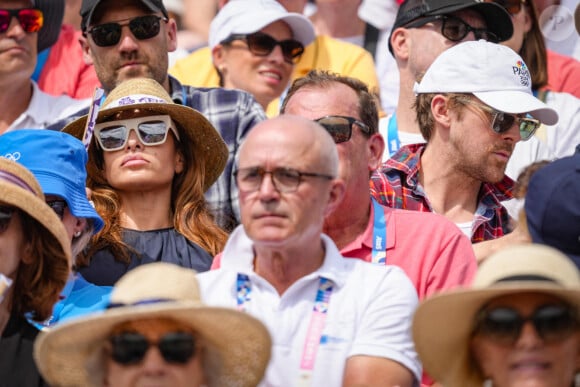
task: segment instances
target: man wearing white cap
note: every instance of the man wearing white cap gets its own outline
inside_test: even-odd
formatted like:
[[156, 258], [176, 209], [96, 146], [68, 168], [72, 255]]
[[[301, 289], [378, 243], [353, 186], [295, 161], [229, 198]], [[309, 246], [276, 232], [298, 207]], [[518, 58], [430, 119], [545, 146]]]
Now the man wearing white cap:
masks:
[[[415, 106], [417, 121], [426, 144], [409, 145], [402, 148], [371, 179], [372, 194], [382, 203], [393, 207], [435, 212], [446, 216], [458, 225], [474, 243], [496, 239], [509, 233], [509, 215], [501, 202], [512, 198], [513, 181], [505, 175], [505, 168], [517, 142], [530, 138], [542, 123], [550, 125], [557, 122], [558, 114], [532, 95], [529, 70], [519, 55], [509, 48], [482, 40], [462, 43], [448, 49], [437, 57], [414, 90], [418, 94]], [[488, 254], [484, 249], [499, 245], [487, 244], [479, 252], [479, 258]]]

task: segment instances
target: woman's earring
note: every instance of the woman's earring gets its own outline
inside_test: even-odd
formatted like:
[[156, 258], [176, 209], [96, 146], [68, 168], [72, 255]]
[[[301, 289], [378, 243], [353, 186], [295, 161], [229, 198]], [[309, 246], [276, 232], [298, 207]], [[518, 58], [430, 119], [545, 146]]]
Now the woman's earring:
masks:
[[78, 238], [79, 237], [80, 237], [82, 232], [81, 231], [77, 231], [74, 233], [74, 237]]
[[580, 387], [580, 373], [578, 373], [575, 375], [574, 382], [574, 386], [576, 387]]
[[493, 381], [490, 379], [486, 379], [483, 383], [483, 387], [493, 387]]

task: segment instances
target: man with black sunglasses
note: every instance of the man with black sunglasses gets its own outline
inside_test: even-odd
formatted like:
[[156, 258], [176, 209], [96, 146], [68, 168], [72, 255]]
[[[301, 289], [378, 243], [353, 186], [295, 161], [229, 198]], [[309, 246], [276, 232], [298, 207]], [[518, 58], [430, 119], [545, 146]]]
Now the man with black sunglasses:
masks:
[[26, 128], [44, 128], [58, 120], [63, 118], [83, 107], [88, 106], [89, 100], [76, 100], [66, 96], [53, 96], [43, 92], [35, 81], [31, 79], [37, 63], [37, 53], [54, 43], [60, 27], [60, 20], [56, 22], [49, 18], [58, 18], [55, 10], [50, 11], [50, 5], [48, 0], [22, 0], [12, 1], [0, 0], [0, 102], [3, 110], [0, 116], [0, 135], [8, 131]]
[[404, 146], [371, 177], [372, 194], [380, 203], [393, 207], [442, 214], [454, 222], [472, 241], [478, 259], [482, 259], [504, 244], [520, 242], [521, 233], [511, 233], [510, 217], [502, 202], [512, 198], [513, 180], [504, 174], [516, 143], [530, 139], [541, 123], [551, 125], [557, 122], [559, 114], [532, 94], [530, 73], [525, 63], [513, 50], [501, 45], [481, 40], [461, 43], [448, 49], [438, 56], [414, 89], [417, 96], [414, 106], [418, 126], [427, 143]]
[[323, 232], [331, 237], [345, 257], [354, 257], [380, 265], [391, 264], [402, 267], [415, 286], [420, 299], [442, 290], [469, 283], [476, 270], [476, 261], [469, 241], [452, 222], [439, 215], [392, 209], [381, 205], [371, 199], [368, 181], [370, 174], [379, 167], [384, 147], [384, 140], [377, 130], [378, 122], [377, 105], [367, 86], [357, 79], [320, 71], [313, 71], [293, 83], [282, 106], [282, 113], [302, 116], [317, 122], [331, 134], [338, 150], [339, 160], [339, 176], [345, 183], [345, 196], [336, 209], [326, 216]]
[[[85, 61], [94, 65], [98, 77], [106, 93], [126, 79], [140, 77], [152, 78], [164, 86], [175, 102], [195, 109], [203, 113], [218, 131], [230, 149], [228, 164], [218, 180], [206, 193], [206, 197], [218, 224], [226, 230], [231, 230], [239, 222], [239, 210], [237, 204], [237, 190], [233, 181], [232, 168], [239, 144], [253, 126], [265, 118], [264, 111], [250, 94], [238, 90], [212, 89], [204, 89], [183, 85], [174, 78], [168, 75], [168, 52], [174, 51], [177, 46], [176, 37], [177, 29], [175, 20], [169, 17], [166, 9], [161, 0], [83, 0], [80, 13], [82, 17], [81, 28], [83, 32], [82, 45]], [[88, 113], [88, 108], [69, 117], [68, 122]], [[60, 130], [67, 122], [51, 127]]]

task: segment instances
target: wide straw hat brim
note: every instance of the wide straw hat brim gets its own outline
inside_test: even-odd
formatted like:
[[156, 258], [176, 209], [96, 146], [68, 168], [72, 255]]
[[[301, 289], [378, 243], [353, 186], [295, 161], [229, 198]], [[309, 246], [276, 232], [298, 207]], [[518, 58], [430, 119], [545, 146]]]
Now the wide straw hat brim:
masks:
[[580, 274], [570, 259], [559, 251], [548, 246], [533, 244], [522, 244], [504, 248], [488, 257], [479, 267], [470, 289], [456, 290], [434, 296], [425, 300], [419, 305], [413, 318], [412, 332], [416, 350], [423, 363], [425, 372], [446, 387], [478, 387], [482, 385], [483, 378], [476, 368], [470, 353], [470, 343], [475, 323], [476, 313], [489, 302], [498, 297], [526, 293], [539, 293], [548, 294], [565, 301], [580, 311]]
[[208, 345], [208, 349], [217, 351], [221, 360], [221, 371], [218, 386], [256, 386], [263, 376], [270, 357], [271, 343], [269, 334], [264, 326], [251, 316], [228, 308], [208, 307], [198, 302], [171, 302], [111, 309], [104, 312], [64, 323], [51, 330], [40, 334], [35, 344], [34, 357], [41, 373], [49, 383], [61, 386], [92, 386], [86, 364], [96, 351], [100, 350], [114, 326], [127, 321], [148, 318], [171, 318], [191, 327]]
[[[66, 259], [70, 268], [71, 258], [70, 247], [71, 243], [67, 233], [60, 219], [44, 200], [44, 195], [38, 183], [32, 173], [16, 162], [0, 157], [0, 172], [6, 172], [12, 175], [17, 176], [31, 188], [33, 192], [6, 181], [0, 178], [0, 202], [19, 209], [35, 220], [48, 230], [54, 239], [50, 239], [46, 244], [53, 244], [55, 239], [60, 245], [62, 252], [62, 256], [52, 258], [57, 259]], [[32, 230], [22, 230], [25, 234]]]
[[[204, 177], [204, 190], [208, 189], [221, 175], [227, 163], [229, 151], [221, 136], [208, 120], [199, 112], [190, 107], [173, 103], [163, 88], [156, 81], [149, 79], [138, 78], [125, 81], [115, 88], [106, 98], [97, 118], [97, 123], [103, 121], [119, 112], [134, 109], [150, 111], [152, 115], [169, 115], [179, 127], [180, 139], [184, 146], [191, 146], [194, 157], [205, 159], [205, 169], [202, 173]], [[106, 108], [117, 100], [133, 94], [156, 96], [159, 99], [164, 99], [167, 103], [144, 103], [128, 104]], [[63, 131], [74, 136], [82, 141], [87, 121], [87, 116], [83, 116], [65, 126]], [[91, 145], [96, 142], [93, 135]], [[95, 163], [89, 157], [89, 163]], [[189, 164], [194, 167], [193, 161]]]

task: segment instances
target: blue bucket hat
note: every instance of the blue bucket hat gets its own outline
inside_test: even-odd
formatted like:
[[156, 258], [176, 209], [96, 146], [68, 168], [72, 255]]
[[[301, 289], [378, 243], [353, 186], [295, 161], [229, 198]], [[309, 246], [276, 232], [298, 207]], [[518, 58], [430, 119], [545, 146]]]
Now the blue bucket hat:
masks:
[[580, 152], [571, 156], [562, 158], [554, 161], [535, 172], [530, 179], [525, 200], [525, 210], [529, 232], [533, 242], [549, 245], [558, 249], [569, 256], [580, 269]]
[[8, 132], [0, 136], [0, 156], [17, 162], [24, 166], [32, 172], [40, 184], [45, 195], [55, 195], [61, 197], [66, 201], [70, 211], [76, 218], [86, 218], [92, 220], [94, 225], [94, 232], [100, 231], [104, 225], [103, 221], [90, 203], [86, 195], [86, 164], [88, 156], [84, 146], [81, 141], [66, 133], [51, 130], [31, 129], [24, 129]]

